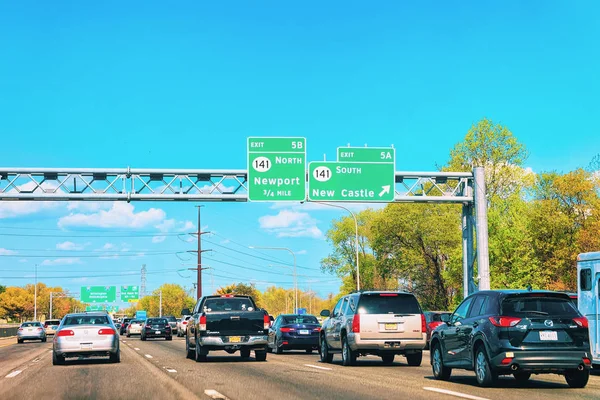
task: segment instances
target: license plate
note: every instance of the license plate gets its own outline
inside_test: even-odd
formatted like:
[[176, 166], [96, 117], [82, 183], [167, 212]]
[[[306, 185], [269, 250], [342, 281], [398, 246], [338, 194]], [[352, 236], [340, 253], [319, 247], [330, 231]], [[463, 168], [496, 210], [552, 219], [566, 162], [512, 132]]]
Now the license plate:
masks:
[[309, 330], [299, 330], [299, 334], [306, 335], [308, 335], [310, 333]]
[[556, 331], [540, 331], [539, 333], [540, 337], [540, 340], [546, 341], [553, 340], [558, 340], [557, 333]]
[[229, 342], [232, 343], [240, 343], [242, 341], [242, 337], [240, 336], [230, 336], [229, 338]]
[[397, 330], [397, 324], [395, 323], [386, 323], [385, 326], [385, 330]]
[[155, 334], [160, 334], [161, 332], [162, 331], [159, 330], [155, 331]]
[[81, 345], [80, 343], [81, 349], [82, 350], [91, 350], [92, 348], [92, 343], [82, 343]]

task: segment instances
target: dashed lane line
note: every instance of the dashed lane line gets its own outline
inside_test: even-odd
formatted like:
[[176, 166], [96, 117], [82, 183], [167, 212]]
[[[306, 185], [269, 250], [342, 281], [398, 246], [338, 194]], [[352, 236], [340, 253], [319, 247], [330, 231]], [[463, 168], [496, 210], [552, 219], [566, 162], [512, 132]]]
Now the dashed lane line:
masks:
[[170, 368], [166, 368], [166, 371], [170, 373], [175, 373], [178, 372], [174, 369]]
[[213, 399], [224, 400], [229, 400], [229, 398], [215, 390], [211, 389], [208, 389], [204, 391], [205, 394]]
[[429, 387], [423, 387], [424, 390], [435, 392], [461, 398], [472, 400], [489, 400], [489, 399], [476, 396], [462, 393], [439, 388]]
[[317, 369], [324, 370], [332, 370], [332, 368], [325, 367], [314, 365], [308, 364], [304, 364], [304, 366], [305, 366]]
[[140, 351], [140, 349], [136, 347], [135, 346], [134, 350], [139, 351]]
[[145, 354], [145, 357], [149, 359], [152, 359], [153, 357], [153, 356], [149, 354]]
[[11, 378], [15, 377], [21, 373], [23, 371], [19, 370], [15, 370], [17, 371], [14, 371], [5, 376], [5, 378]]

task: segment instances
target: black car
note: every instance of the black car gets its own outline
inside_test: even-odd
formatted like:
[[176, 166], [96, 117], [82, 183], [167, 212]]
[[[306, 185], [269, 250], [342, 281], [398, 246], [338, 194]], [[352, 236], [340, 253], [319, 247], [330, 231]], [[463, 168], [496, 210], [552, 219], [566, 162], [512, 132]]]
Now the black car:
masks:
[[564, 375], [569, 387], [584, 388], [588, 382], [591, 364], [590, 346], [587, 319], [581, 315], [567, 294], [557, 292], [543, 291], [500, 290], [496, 291], [480, 291], [466, 298], [450, 316], [442, 316], [444, 323], [432, 332], [431, 345], [431, 361], [434, 377], [439, 380], [448, 380], [453, 368], [474, 370], [479, 386], [490, 386], [494, 384], [498, 376], [511, 374], [519, 381], [527, 381], [532, 374], [555, 373]]
[[321, 327], [316, 317], [312, 315], [300, 314], [291, 314], [289, 315], [281, 315], [276, 318], [269, 330], [268, 345], [268, 351], [274, 351], [279, 355], [285, 350], [301, 349], [309, 353], [319, 348], [319, 335]]
[[164, 338], [169, 341], [172, 340], [172, 329], [169, 322], [166, 318], [147, 318], [140, 334], [142, 342], [149, 338]]

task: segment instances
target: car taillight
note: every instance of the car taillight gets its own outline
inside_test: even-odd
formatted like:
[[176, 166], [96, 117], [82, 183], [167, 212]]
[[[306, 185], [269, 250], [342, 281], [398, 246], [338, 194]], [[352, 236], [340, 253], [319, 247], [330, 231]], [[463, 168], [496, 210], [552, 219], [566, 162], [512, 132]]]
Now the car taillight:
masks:
[[271, 322], [269, 316], [265, 314], [263, 317], [263, 323], [264, 321], [263, 328], [263, 329], [268, 330], [270, 327], [271, 326]]
[[353, 320], [352, 323], [352, 332], [357, 333], [361, 332], [360, 331], [360, 314], [354, 314]]
[[293, 328], [287, 327], [283, 327], [279, 329], [281, 330], [279, 331], [286, 333], [290, 332], [294, 332], [296, 330]]
[[591, 366], [592, 364], [591, 360], [589, 358], [585, 357], [583, 358], [582, 359], [583, 363], [588, 366]]
[[426, 318], [424, 314], [421, 314], [421, 333], [426, 333], [427, 329], [427, 323]]
[[588, 320], [586, 317], [577, 317], [579, 318], [574, 318], [573, 321], [574, 322], [580, 327], [583, 328], [587, 328], [589, 327]]
[[183, 320], [182, 325], [187, 325], [188, 321], [184, 321]]
[[102, 328], [104, 329], [100, 329], [98, 332], [99, 335], [114, 335], [117, 333], [111, 328]]
[[205, 315], [201, 315], [199, 321], [199, 328], [197, 328], [201, 331], [206, 331], [206, 329], [207, 319]]
[[313, 332], [320, 332], [321, 328], [322, 327], [317, 327], [313, 329]]
[[501, 316], [497, 316], [495, 317], [489, 317], [490, 322], [495, 326], [498, 327], [513, 327], [517, 325], [521, 320], [521, 318], [511, 317]]
[[41, 331], [44, 329], [40, 327], [41, 328], [37, 328], [37, 331]]
[[433, 321], [435, 322], [430, 322], [429, 325], [430, 330], [434, 330], [439, 326], [443, 324], [443, 322], [439, 321]]
[[19, 328], [18, 331], [23, 331], [23, 328]]
[[379, 296], [382, 297], [396, 297], [399, 295], [396, 293], [380, 293]]
[[62, 330], [61, 330], [57, 333], [57, 337], [74, 336], [75, 334], [73, 330], [64, 329]]
[[46, 324], [45, 323], [44, 328], [48, 328], [48, 324]]

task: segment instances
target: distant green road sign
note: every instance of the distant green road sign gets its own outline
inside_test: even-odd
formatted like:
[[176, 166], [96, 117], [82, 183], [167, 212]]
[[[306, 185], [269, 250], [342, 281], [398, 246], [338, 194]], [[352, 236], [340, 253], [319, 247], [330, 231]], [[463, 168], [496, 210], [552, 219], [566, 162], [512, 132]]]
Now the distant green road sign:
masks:
[[379, 202], [393, 202], [395, 194], [395, 148], [358, 148], [342, 147], [338, 149], [338, 161], [332, 162], [309, 162], [309, 187], [308, 200], [313, 201], [330, 201]]
[[128, 302], [138, 302], [139, 300], [139, 286], [121, 286], [120, 293], [120, 297], [121, 301]]
[[84, 303], [97, 303], [116, 302], [116, 286], [82, 286], [81, 289], [81, 301]]
[[247, 144], [248, 174], [248, 201], [304, 201], [306, 197], [306, 139], [298, 137], [249, 137]]
[[86, 311], [103, 311], [107, 308], [106, 307], [105, 305], [89, 305], [91, 306], [86, 306]]
[[106, 307], [106, 311], [110, 313], [113, 312], [118, 312], [119, 308], [119, 306], [113, 305], [109, 305]]

